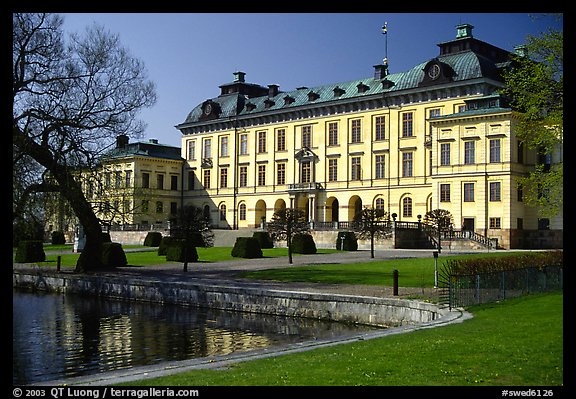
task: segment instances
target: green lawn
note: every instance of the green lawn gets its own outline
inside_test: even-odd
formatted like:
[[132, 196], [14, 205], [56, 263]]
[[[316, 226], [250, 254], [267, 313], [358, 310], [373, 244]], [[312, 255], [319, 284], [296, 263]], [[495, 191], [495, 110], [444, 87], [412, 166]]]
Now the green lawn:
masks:
[[563, 384], [563, 292], [555, 292], [512, 299], [503, 302], [469, 307], [475, 318], [458, 324], [385, 337], [298, 353], [234, 364], [225, 369], [211, 370], [197, 370], [164, 377], [133, 382], [127, 385], [180, 385], [199, 386], [222, 385], [347, 385], [396, 385], [401, 386], [424, 385], [457, 386], [482, 385], [505, 386], [557, 386]]
[[[177, 262], [167, 262], [165, 256], [158, 256], [156, 247], [146, 247], [135, 245], [122, 246], [124, 249], [131, 248], [150, 248], [146, 251], [136, 252], [126, 252], [128, 264], [132, 266], [143, 266], [156, 264], [175, 263]], [[231, 256], [232, 247], [211, 247], [209, 248], [197, 248], [199, 258], [199, 262], [215, 262], [232, 260], [236, 260], [240, 259]], [[66, 253], [61, 255], [61, 265], [65, 267], [75, 267], [79, 255], [78, 253]], [[264, 257], [287, 257], [287, 248], [272, 248], [270, 249], [263, 249], [263, 253]], [[55, 266], [56, 264], [58, 255], [54, 254], [47, 254], [45, 262], [37, 263], [42, 266]], [[65, 246], [45, 246], [44, 251], [72, 251], [70, 244]], [[336, 252], [336, 250], [328, 249], [319, 249], [317, 254], [326, 254]], [[15, 256], [15, 248], [12, 255]]]
[[[338, 284], [359, 284], [393, 286], [393, 270], [399, 270], [399, 286], [406, 287], [434, 287], [434, 258], [424, 258], [392, 259], [362, 263], [348, 264], [328, 264], [308, 266], [302, 266], [244, 272], [240, 273], [237, 277], [271, 280], [285, 282], [312, 282]], [[445, 259], [481, 258], [489, 256], [510, 256], [518, 252], [501, 252], [499, 253], [485, 253], [449, 256], [440, 256], [438, 260], [439, 269]]]

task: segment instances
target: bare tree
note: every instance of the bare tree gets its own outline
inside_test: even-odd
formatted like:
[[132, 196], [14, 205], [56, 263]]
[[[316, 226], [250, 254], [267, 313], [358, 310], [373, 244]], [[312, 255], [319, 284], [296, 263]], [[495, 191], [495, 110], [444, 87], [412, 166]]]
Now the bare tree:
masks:
[[81, 183], [75, 178], [80, 168], [95, 168], [99, 157], [112, 144], [117, 135], [124, 134], [135, 137], [141, 135], [144, 125], [136, 117], [139, 111], [155, 102], [155, 86], [148, 79], [144, 66], [141, 61], [131, 56], [121, 45], [118, 37], [95, 25], [87, 29], [84, 35], [71, 35], [69, 40], [65, 42], [62, 27], [62, 19], [59, 15], [41, 14], [13, 14], [13, 142], [16, 154], [27, 157], [35, 162], [43, 172], [34, 184], [26, 186], [23, 191], [57, 191], [67, 200], [86, 232], [86, 245], [77, 263], [76, 271], [87, 271], [102, 267], [100, 259], [102, 239], [100, 223], [83, 192]]
[[304, 234], [309, 233], [310, 229], [309, 225], [306, 220], [306, 216], [303, 210], [295, 208], [282, 208], [275, 212], [271, 220], [267, 225], [268, 232], [273, 240], [286, 240], [288, 251], [289, 263], [292, 264], [292, 238], [297, 234]]
[[357, 237], [361, 239], [370, 239], [371, 249], [371, 258], [374, 258], [374, 243], [376, 238], [385, 238], [391, 235], [391, 230], [390, 219], [388, 215], [384, 210], [366, 207], [361, 212], [356, 215], [355, 220], [358, 226]]

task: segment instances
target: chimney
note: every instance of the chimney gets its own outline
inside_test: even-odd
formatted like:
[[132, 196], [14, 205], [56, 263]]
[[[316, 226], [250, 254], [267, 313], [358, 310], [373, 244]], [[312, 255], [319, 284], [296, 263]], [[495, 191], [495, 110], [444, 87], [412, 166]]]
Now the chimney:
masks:
[[279, 90], [279, 86], [275, 84], [272, 84], [268, 85], [268, 97], [273, 97], [277, 95]]
[[247, 75], [243, 72], [238, 71], [233, 73], [234, 77], [235, 77], [234, 82], [245, 82], [245, 75]]
[[472, 38], [472, 29], [475, 27], [470, 24], [460, 24], [456, 26], [457, 32], [456, 39], [467, 38]]
[[388, 66], [386, 65], [374, 65], [374, 79], [384, 79], [387, 74], [387, 70]]
[[126, 147], [129, 142], [129, 137], [126, 135], [121, 134], [123, 135], [118, 135], [116, 139], [116, 148], [118, 149], [122, 149]]

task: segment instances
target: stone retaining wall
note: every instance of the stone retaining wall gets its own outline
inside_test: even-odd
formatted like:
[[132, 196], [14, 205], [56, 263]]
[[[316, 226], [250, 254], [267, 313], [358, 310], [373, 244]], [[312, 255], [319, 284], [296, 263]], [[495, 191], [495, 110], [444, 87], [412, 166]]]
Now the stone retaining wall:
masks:
[[362, 297], [347, 295], [315, 293], [237, 286], [204, 285], [185, 282], [164, 282], [120, 277], [68, 275], [41, 271], [34, 272], [13, 270], [13, 286], [66, 293], [84, 294], [114, 298], [212, 308], [227, 310], [321, 319], [381, 326], [396, 326], [409, 324], [442, 322], [456, 317], [456, 313], [438, 305], [412, 300], [390, 298]]

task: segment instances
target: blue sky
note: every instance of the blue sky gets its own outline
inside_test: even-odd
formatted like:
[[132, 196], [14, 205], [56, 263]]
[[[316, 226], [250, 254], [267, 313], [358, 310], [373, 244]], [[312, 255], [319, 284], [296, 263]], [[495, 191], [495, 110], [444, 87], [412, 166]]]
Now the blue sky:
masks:
[[69, 32], [81, 32], [94, 22], [119, 35], [122, 43], [136, 57], [144, 61], [150, 77], [156, 84], [158, 99], [154, 107], [142, 110], [140, 117], [147, 123], [146, 138], [156, 138], [162, 143], [179, 146], [181, 134], [174, 126], [184, 121], [187, 115], [197, 104], [220, 94], [219, 85], [231, 82], [235, 71], [246, 72], [246, 82], [263, 85], [276, 84], [286, 91], [302, 86], [311, 86], [348, 81], [373, 76], [373, 66], [382, 62], [385, 50], [385, 36], [380, 32], [384, 21], [388, 23], [387, 47], [390, 73], [403, 72], [438, 55], [437, 43], [453, 40], [456, 35], [455, 26], [461, 23], [472, 23], [474, 37], [510, 51], [516, 46], [525, 42], [527, 35], [537, 35], [561, 24], [553, 17], [523, 13], [444, 13], [440, 14], [422, 13], [245, 13], [224, 14], [220, 13], [64, 13], [64, 29]]

